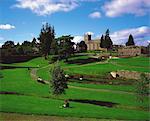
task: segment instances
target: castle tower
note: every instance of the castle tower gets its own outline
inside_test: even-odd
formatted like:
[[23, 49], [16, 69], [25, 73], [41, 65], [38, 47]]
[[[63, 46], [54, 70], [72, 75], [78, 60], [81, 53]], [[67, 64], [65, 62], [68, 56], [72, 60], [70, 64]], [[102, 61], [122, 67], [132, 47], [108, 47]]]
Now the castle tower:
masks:
[[84, 41], [87, 42], [91, 40], [91, 34], [86, 33], [85, 35], [84, 33]]

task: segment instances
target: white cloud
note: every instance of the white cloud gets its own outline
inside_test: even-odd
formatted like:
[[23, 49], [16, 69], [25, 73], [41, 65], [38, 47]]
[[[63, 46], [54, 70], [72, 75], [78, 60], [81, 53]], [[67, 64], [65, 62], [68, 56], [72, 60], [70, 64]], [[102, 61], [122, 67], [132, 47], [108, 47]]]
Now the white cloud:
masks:
[[90, 18], [100, 18], [101, 17], [101, 13], [96, 11], [97, 12], [94, 12], [90, 14], [89, 15]]
[[0, 30], [4, 30], [15, 29], [15, 26], [8, 24], [0, 24]]
[[15, 7], [25, 9], [29, 9], [34, 13], [38, 14], [39, 15], [48, 15], [52, 14], [56, 12], [61, 12], [59, 11], [67, 12], [72, 10], [76, 8], [77, 6], [78, 8], [78, 5], [76, 1], [77, 0], [17, 0], [17, 5], [16, 3]]
[[74, 42], [76, 44], [82, 41], [83, 40], [83, 36], [74, 36], [74, 39], [71, 41]]
[[28, 9], [32, 11], [33, 13], [37, 13], [36, 14], [41, 16], [46, 15], [50, 15], [57, 12], [67, 12], [72, 10], [76, 8], [80, 5], [80, 2], [97, 2], [101, 0], [15, 0], [18, 2], [12, 7], [15, 7], [23, 9]]
[[133, 14], [137, 16], [142, 16], [148, 13], [149, 11], [150, 5], [150, 1], [148, 0], [111, 0], [110, 2], [106, 2], [104, 6], [102, 7], [106, 15], [106, 16], [111, 17], [115, 17], [120, 16], [124, 14]]
[[148, 40], [147, 37], [150, 37], [150, 27], [144, 26], [140, 26], [142, 27], [127, 29], [123, 30], [114, 32], [115, 33], [111, 33], [110, 36], [114, 44], [125, 44], [128, 40], [129, 35], [132, 34], [134, 38], [134, 40], [137, 46], [138, 45], [146, 45], [148, 44]]

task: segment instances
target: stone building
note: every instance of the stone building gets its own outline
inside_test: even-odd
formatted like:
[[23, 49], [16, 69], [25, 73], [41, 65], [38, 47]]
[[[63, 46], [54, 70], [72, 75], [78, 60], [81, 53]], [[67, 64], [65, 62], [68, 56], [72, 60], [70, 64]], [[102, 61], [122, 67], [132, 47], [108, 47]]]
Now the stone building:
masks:
[[91, 38], [91, 34], [87, 33], [84, 35], [84, 39], [86, 46], [87, 44], [87, 50], [103, 50], [100, 46], [100, 39], [93, 39]]
[[137, 46], [125, 46], [118, 49], [118, 56], [121, 56], [124, 57], [122, 56], [126, 57], [130, 57], [137, 56], [141, 55], [141, 47]]

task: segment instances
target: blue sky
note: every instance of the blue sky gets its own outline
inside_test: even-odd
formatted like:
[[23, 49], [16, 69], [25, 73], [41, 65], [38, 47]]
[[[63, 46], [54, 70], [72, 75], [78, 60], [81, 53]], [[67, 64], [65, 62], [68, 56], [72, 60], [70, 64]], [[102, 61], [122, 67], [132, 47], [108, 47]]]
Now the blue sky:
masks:
[[21, 42], [27, 40], [31, 41], [33, 37], [38, 37], [43, 23], [47, 22], [55, 27], [56, 36], [67, 35], [65, 34], [70, 34], [75, 37], [74, 40], [76, 42], [82, 41], [84, 33], [89, 32], [93, 35], [93, 38], [97, 38], [101, 36], [105, 32], [107, 28], [110, 29], [110, 35], [115, 45], [116, 44], [123, 44], [127, 41], [129, 34], [133, 35], [137, 45], [147, 45], [150, 39], [150, 29], [148, 21], [149, 21], [149, 14], [148, 16], [150, 6], [150, 2], [147, 0], [0, 0], [0, 44], [4, 44], [3, 43], [8, 40], [12, 40], [16, 42], [14, 43]]

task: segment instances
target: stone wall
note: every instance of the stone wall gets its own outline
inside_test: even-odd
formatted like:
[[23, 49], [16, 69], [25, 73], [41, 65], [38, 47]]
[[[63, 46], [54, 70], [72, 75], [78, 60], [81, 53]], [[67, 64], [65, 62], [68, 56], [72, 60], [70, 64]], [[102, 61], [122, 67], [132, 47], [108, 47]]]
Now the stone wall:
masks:
[[[140, 78], [141, 72], [132, 71], [124, 70], [118, 70], [120, 71], [112, 72], [111, 71], [111, 75], [115, 78], [119, 78], [117, 77], [121, 78], [132, 79], [140, 79], [141, 77]], [[150, 78], [150, 73], [145, 73], [148, 78]]]
[[128, 46], [120, 48], [118, 50], [118, 56], [129, 56], [127, 57], [137, 56], [141, 55], [141, 48], [137, 46]]

